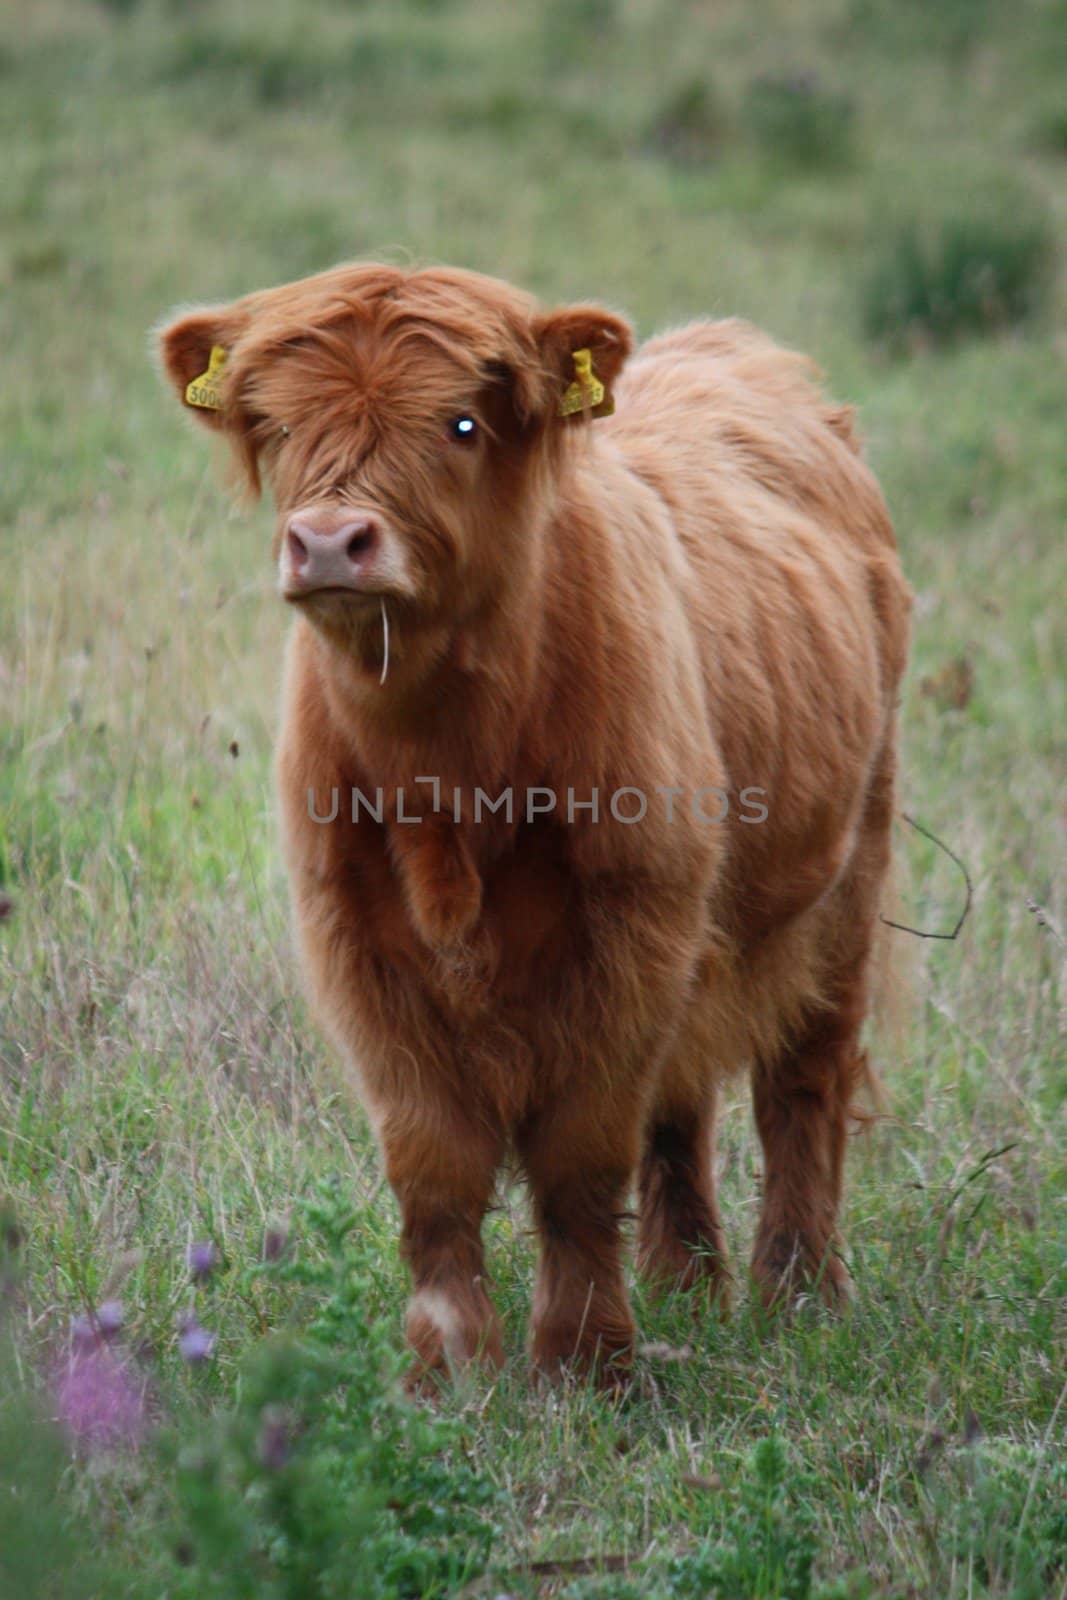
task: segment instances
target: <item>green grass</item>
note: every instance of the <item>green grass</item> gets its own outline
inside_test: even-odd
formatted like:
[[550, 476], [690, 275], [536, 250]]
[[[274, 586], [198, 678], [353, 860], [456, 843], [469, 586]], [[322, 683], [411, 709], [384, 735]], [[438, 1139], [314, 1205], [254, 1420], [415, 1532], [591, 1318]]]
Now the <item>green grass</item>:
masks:
[[866, 287], [865, 323], [869, 332], [898, 350], [910, 342], [949, 342], [960, 337], [1018, 326], [1040, 311], [1052, 253], [1052, 236], [1040, 216], [1026, 214], [1029, 204], [1025, 190], [1000, 197], [1000, 209], [986, 215], [972, 208], [964, 216], [941, 218], [933, 231], [914, 220], [886, 243]]
[[[487, 0], [179, 6], [38, 0], [0, 51], [0, 325], [6, 381], [0, 388], [0, 876], [15, 909], [0, 925], [0, 1183], [27, 1237], [14, 1321], [24, 1375], [46, 1372], [74, 1314], [116, 1293], [172, 1407], [208, 1412], [237, 1405], [258, 1339], [302, 1305], [283, 1285], [247, 1280], [264, 1232], [325, 1175], [338, 1175], [360, 1216], [351, 1251], [376, 1317], [398, 1345], [405, 1284], [371, 1139], [307, 1019], [293, 974], [268, 770], [284, 619], [272, 594], [267, 510], [232, 511], [217, 469], [152, 372], [147, 329], [175, 302], [228, 296], [358, 255], [454, 261], [517, 280], [549, 298], [602, 298], [631, 312], [642, 333], [695, 314], [744, 314], [817, 357], [838, 397], [857, 404], [918, 597], [913, 661], [903, 700], [906, 807], [966, 859], [975, 909], [958, 943], [899, 941], [909, 994], [901, 1035], [876, 1039], [890, 1115], [850, 1153], [846, 1233], [859, 1296], [852, 1316], [835, 1322], [811, 1310], [768, 1332], [746, 1293], [725, 1325], [637, 1298], [643, 1337], [687, 1356], [642, 1355], [633, 1396], [617, 1411], [586, 1391], [547, 1395], [528, 1388], [520, 1349], [532, 1268], [523, 1195], [508, 1189], [488, 1226], [491, 1265], [513, 1357], [499, 1384], [444, 1401], [464, 1425], [470, 1459], [499, 1491], [495, 1594], [772, 1594], [754, 1524], [813, 1554], [813, 1594], [1044, 1598], [1067, 1592], [1056, 1505], [1067, 1426], [1063, 1389], [1067, 1292], [1067, 901], [1063, 869], [1067, 839], [1067, 463], [1064, 456], [1067, 175], [1061, 152], [1033, 138], [1035, 108], [1058, 106], [1067, 55], [1063, 1], [925, 7], [865, 0], [688, 7], [655, 0], [500, 8]], [[1014, 331], [892, 361], [863, 332], [864, 287], [892, 220], [954, 214], [994, 182], [1026, 191], [1058, 246], [1045, 309]], [[839, 171], [769, 163], [744, 132], [745, 85], [813, 73], [854, 108], [855, 148]], [[169, 1592], [167, 1525], [144, 1462], [120, 1461], [64, 1480], [101, 1550], [152, 1595]], [[759, 1156], [742, 1093], [725, 1116], [720, 1164], [730, 1240], [743, 1264], [757, 1206]], [[901, 827], [901, 921], [951, 927], [962, 887], [945, 858]], [[178, 1359], [174, 1324], [188, 1303], [184, 1248], [207, 1234], [224, 1256], [201, 1313], [220, 1336], [209, 1371], [192, 1373]], [[706, 83], [698, 139], [649, 135]], [[786, 1501], [763, 1481], [765, 1439], [787, 1452]], [[961, 658], [974, 674], [965, 706], [935, 688]], [[530, 1563], [604, 1558], [602, 1577], [530, 1570]]]

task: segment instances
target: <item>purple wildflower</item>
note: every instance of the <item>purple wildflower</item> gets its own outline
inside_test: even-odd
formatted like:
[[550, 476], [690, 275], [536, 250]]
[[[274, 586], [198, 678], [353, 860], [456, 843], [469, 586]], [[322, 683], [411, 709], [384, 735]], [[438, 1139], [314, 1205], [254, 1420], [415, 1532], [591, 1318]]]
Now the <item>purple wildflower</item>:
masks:
[[[77, 1343], [57, 1375], [56, 1388], [57, 1418], [76, 1444], [86, 1448], [105, 1448], [123, 1444], [135, 1445], [143, 1435], [145, 1420], [145, 1384], [125, 1357], [98, 1340], [91, 1346]], [[78, 1323], [89, 1323], [83, 1317]]]
[[93, 1350], [99, 1342], [99, 1331], [92, 1315], [80, 1315], [71, 1321], [70, 1335], [72, 1347], [76, 1351], [87, 1352]]
[[119, 1300], [111, 1299], [101, 1303], [96, 1311], [95, 1320], [101, 1336], [105, 1339], [110, 1339], [118, 1334], [124, 1324], [124, 1312], [122, 1304]]
[[184, 1360], [191, 1364], [199, 1364], [209, 1359], [212, 1354], [217, 1336], [200, 1325], [194, 1313], [190, 1313], [182, 1320], [179, 1330], [179, 1351]]
[[103, 1341], [110, 1341], [120, 1332], [124, 1322], [124, 1313], [121, 1301], [113, 1299], [102, 1302], [99, 1307], [73, 1319], [71, 1325], [71, 1343], [74, 1350], [85, 1353], [94, 1349]]
[[215, 1244], [209, 1239], [194, 1242], [190, 1245], [187, 1256], [188, 1269], [193, 1282], [202, 1282], [210, 1278], [219, 1261], [219, 1256]]

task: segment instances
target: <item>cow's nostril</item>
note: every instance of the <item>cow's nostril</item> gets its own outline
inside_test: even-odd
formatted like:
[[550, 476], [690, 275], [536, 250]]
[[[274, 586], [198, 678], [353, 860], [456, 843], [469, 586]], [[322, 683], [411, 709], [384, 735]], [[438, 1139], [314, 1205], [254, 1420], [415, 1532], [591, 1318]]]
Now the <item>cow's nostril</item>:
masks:
[[287, 534], [287, 539], [290, 562], [293, 568], [297, 570], [306, 565], [308, 558], [308, 550], [300, 536], [290, 527]]
[[346, 547], [346, 552], [350, 560], [356, 560], [374, 545], [375, 531], [373, 523], [366, 523], [350, 539]]

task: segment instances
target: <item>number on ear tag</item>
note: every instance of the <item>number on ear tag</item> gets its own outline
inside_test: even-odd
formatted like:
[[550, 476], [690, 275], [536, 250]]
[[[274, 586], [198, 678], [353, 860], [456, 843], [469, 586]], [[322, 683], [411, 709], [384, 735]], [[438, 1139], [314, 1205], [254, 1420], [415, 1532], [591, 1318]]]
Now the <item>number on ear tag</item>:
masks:
[[223, 370], [227, 357], [227, 353], [223, 346], [215, 345], [211, 351], [207, 370], [188, 384], [185, 391], [185, 401], [189, 406], [220, 411], [223, 407], [220, 385]]

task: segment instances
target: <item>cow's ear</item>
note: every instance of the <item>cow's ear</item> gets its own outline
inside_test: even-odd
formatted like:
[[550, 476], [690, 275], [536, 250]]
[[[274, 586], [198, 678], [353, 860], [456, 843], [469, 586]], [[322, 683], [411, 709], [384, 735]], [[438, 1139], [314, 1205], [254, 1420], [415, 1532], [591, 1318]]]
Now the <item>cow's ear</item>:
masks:
[[165, 374], [175, 388], [183, 405], [208, 426], [217, 429], [241, 424], [236, 415], [228, 381], [227, 363], [232, 346], [247, 324], [247, 314], [232, 307], [194, 309], [162, 325], [158, 331], [159, 350]]
[[609, 414], [614, 408], [614, 383], [635, 342], [631, 326], [623, 319], [603, 307], [580, 305], [552, 311], [539, 319], [534, 329], [542, 367], [548, 380], [552, 410], [557, 418], [580, 421], [586, 418]]

